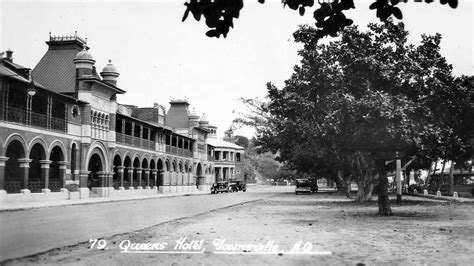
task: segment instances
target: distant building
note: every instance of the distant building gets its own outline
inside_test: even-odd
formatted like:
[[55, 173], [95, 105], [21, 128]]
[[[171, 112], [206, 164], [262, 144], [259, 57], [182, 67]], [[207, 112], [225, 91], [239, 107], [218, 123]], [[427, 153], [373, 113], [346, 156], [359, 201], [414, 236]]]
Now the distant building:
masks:
[[[11, 51], [7, 51], [0, 61], [0, 201], [36, 201], [56, 199], [86, 198], [92, 196], [105, 197], [127, 195], [142, 195], [158, 193], [176, 193], [196, 191], [208, 191], [210, 186], [218, 177], [224, 179], [240, 178], [241, 172], [237, 170], [244, 148], [216, 139], [216, 127], [210, 125], [206, 118], [189, 111], [187, 100], [172, 100], [170, 109], [166, 112], [165, 108], [159, 104], [146, 108], [117, 103], [117, 95], [127, 93], [118, 86], [119, 72], [110, 60], [99, 73], [85, 40], [75, 35], [71, 36], [51, 36], [47, 42], [49, 49], [33, 70], [14, 63]], [[226, 155], [215, 156], [219, 151]]]

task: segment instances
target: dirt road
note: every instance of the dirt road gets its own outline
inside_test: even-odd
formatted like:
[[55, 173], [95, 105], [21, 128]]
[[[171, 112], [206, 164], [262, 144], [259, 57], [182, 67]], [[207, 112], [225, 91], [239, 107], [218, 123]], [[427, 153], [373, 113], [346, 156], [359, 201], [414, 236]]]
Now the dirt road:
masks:
[[353, 264], [361, 263], [368, 264], [390, 263], [405, 264], [445, 264], [449, 263], [468, 264], [472, 262], [474, 251], [473, 239], [474, 233], [474, 205], [457, 203], [421, 201], [405, 201], [401, 207], [393, 206], [394, 217], [381, 217], [376, 215], [377, 210], [376, 203], [359, 204], [347, 201], [342, 197], [325, 194], [299, 195], [289, 192], [260, 200], [210, 212], [153, 226], [143, 230], [114, 236], [96, 242], [91, 250], [92, 242], [55, 250], [42, 254], [16, 260], [6, 263], [28, 263], [95, 264], [99, 263], [112, 264], [212, 265], [217, 264], [230, 265], [267, 264], [276, 265]]

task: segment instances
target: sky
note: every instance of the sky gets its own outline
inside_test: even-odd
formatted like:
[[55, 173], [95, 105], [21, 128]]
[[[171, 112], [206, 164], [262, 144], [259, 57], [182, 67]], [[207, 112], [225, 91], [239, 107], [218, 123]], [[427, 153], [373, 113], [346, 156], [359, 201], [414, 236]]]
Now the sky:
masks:
[[[185, 22], [181, 21], [185, 9], [184, 0], [84, 1], [14, 1], [0, 0], [0, 51], [12, 50], [14, 62], [33, 69], [49, 47], [45, 44], [50, 35], [73, 35], [76, 30], [79, 37], [87, 38], [91, 53], [96, 61], [95, 66], [100, 72], [110, 59], [120, 72], [117, 86], [125, 90], [126, 94], [118, 96], [118, 103], [150, 108], [156, 102], [168, 108], [170, 100], [186, 98], [199, 115], [205, 114], [211, 124], [217, 126], [219, 137], [232, 124], [232, 120], [246, 110], [239, 98], [265, 98], [267, 81], [281, 88], [293, 72], [293, 66], [299, 63], [297, 52], [302, 46], [293, 42], [292, 33], [302, 24], [314, 25], [311, 11], [302, 16], [288, 8], [284, 9], [280, 0], [267, 0], [263, 6], [255, 0], [246, 0], [239, 19], [234, 20], [234, 27], [225, 38], [210, 38], [204, 35], [208, 29], [202, 19], [199, 23], [190, 15]], [[460, 1], [458, 8], [453, 9], [436, 1], [430, 4], [409, 2], [399, 4], [404, 16], [403, 21], [410, 33], [409, 43], [419, 43], [421, 34], [433, 34], [437, 32], [442, 33], [441, 51], [453, 68], [454, 75], [474, 75], [473, 32], [473, 18], [474, 0]], [[378, 22], [374, 11], [368, 8], [372, 0], [354, 0], [356, 8], [346, 13], [362, 30], [370, 22]], [[235, 133], [251, 137], [252, 129], [242, 128]]]

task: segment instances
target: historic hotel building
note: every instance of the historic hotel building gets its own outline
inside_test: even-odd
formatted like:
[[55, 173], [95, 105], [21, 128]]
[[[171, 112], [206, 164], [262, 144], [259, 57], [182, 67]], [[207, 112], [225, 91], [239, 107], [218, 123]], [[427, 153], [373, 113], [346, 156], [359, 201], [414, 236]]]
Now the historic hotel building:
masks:
[[7, 51], [0, 61], [0, 202], [34, 201], [129, 195], [143, 195], [161, 193], [208, 192], [210, 184], [218, 180], [243, 179], [241, 159], [244, 149], [236, 145], [216, 138], [216, 127], [210, 125], [206, 118], [189, 111], [187, 100], [172, 100], [168, 111], [161, 105], [145, 108], [118, 104], [116, 95], [125, 93], [117, 84], [119, 73], [110, 61], [99, 74], [96, 69], [95, 62], [84, 40], [76, 36], [50, 37], [47, 52], [33, 70], [14, 63], [11, 51]]

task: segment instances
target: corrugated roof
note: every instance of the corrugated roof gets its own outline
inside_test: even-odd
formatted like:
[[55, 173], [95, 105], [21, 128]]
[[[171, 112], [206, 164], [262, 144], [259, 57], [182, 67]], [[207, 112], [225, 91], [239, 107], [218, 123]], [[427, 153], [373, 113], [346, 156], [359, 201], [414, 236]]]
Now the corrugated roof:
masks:
[[29, 81], [20, 75], [9, 69], [2, 64], [0, 66], [0, 75], [2, 76], [6, 76], [23, 82], [28, 83]]
[[57, 92], [75, 92], [75, 80], [76, 70], [73, 61], [75, 58], [78, 51], [75, 49], [67, 49], [65, 50], [48, 50], [40, 61], [33, 70], [32, 74], [36, 82], [37, 79], [42, 84], [51, 90]]
[[[0, 61], [0, 76], [3, 76], [17, 80], [24, 83], [31, 83], [31, 79], [29, 80], [11, 70], [4, 65], [5, 61]], [[34, 85], [36, 88], [40, 88], [44, 90], [49, 91], [61, 97], [67, 98], [70, 100], [74, 100], [75, 102], [86, 103], [86, 102], [77, 99], [68, 95], [62, 94], [55, 91], [50, 90], [38, 82], [35, 77], [34, 81]], [[15, 67], [23, 68], [25, 68], [21, 66], [15, 63]], [[10, 62], [6, 62], [10, 64], [12, 63]]]
[[[4, 65], [4, 63], [12, 64], [13, 66], [12, 62], [2, 61], [1, 62], [2, 64], [0, 64], [0, 76], [4, 76], [26, 83], [30, 83], [31, 81], [31, 79], [27, 79], [15, 72], [10, 69]], [[35, 86], [38, 87], [45, 89], [46, 89], [44, 86], [35, 80], [34, 83]], [[17, 64], [14, 64], [15, 67], [20, 69], [24, 69], [26, 67], [23, 67]]]
[[224, 148], [240, 149], [244, 150], [244, 148], [233, 143], [228, 142], [221, 139], [214, 138], [210, 138], [207, 140], [207, 144], [208, 144], [215, 147]]

